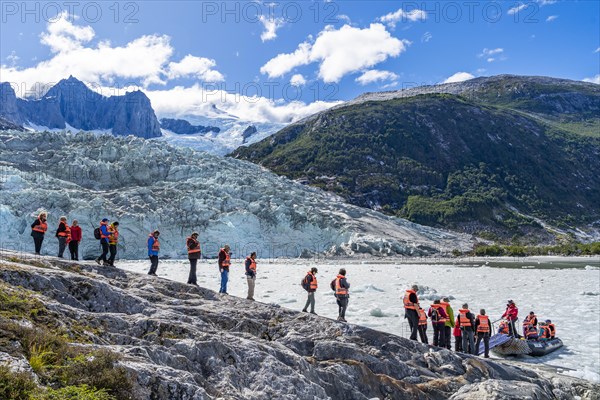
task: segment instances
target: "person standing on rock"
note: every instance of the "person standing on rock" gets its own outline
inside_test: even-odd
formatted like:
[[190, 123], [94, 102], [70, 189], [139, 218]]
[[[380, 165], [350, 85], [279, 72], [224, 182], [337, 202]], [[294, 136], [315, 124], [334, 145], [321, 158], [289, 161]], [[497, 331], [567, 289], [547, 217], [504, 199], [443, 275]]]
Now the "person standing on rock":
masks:
[[42, 243], [43, 243], [45, 233], [48, 229], [47, 220], [47, 212], [41, 212], [38, 216], [38, 218], [33, 222], [31, 226], [32, 230], [31, 235], [33, 237], [35, 249], [35, 254], [40, 255]]
[[107, 218], [103, 218], [100, 223], [100, 243], [102, 248], [102, 252], [101, 256], [96, 259], [96, 263], [106, 266], [108, 265], [107, 255], [108, 255], [110, 247], [109, 246], [109, 239], [111, 235], [108, 229], [108, 224], [109, 220]]
[[309, 313], [315, 314], [315, 293], [318, 287], [318, 284], [316, 274], [319, 270], [315, 267], [312, 267], [305, 277], [302, 282], [302, 286], [308, 293], [308, 297], [305, 305], [302, 311], [307, 312], [309, 305], [311, 309]]
[[419, 316], [419, 320], [418, 327], [419, 333], [421, 340], [422, 343], [428, 344], [428, 339], [426, 331], [427, 331], [427, 315], [424, 309], [420, 307], [419, 308], [418, 312]]
[[345, 319], [345, 314], [348, 306], [349, 300], [349, 291], [350, 285], [346, 278], [346, 270], [343, 268], [341, 268], [336, 278], [332, 282], [332, 288], [335, 292], [335, 295], [338, 306], [338, 316], [337, 320], [343, 322], [347, 322]]
[[458, 352], [462, 352], [462, 334], [461, 329], [459, 325], [459, 318], [457, 317], [456, 316], [455, 325], [453, 329], [453, 335], [455, 339], [455, 351]]
[[431, 306], [429, 310], [428, 314], [431, 320], [434, 332], [433, 344], [434, 346], [445, 347], [446, 343], [445, 336], [445, 323], [447, 322], [448, 316], [445, 311], [445, 308], [437, 298]]
[[245, 274], [247, 278], [248, 288], [248, 292], [247, 299], [254, 301], [254, 293], [256, 277], [256, 270], [257, 266], [256, 261], [256, 256], [257, 256], [256, 252], [252, 252], [245, 260]]
[[444, 297], [440, 303], [445, 309], [448, 319], [445, 324], [444, 330], [445, 344], [441, 344], [440, 347], [445, 347], [449, 350], [451, 349], [451, 345], [452, 329], [455, 325], [455, 319], [453, 309], [450, 304], [450, 301], [448, 297]]
[[477, 335], [477, 340], [475, 346], [476, 350], [474, 354], [478, 354], [480, 346], [482, 339], [484, 343], [484, 357], [489, 359], [489, 343], [491, 328], [489, 318], [486, 314], [485, 309], [481, 309], [480, 314], [476, 317], [475, 324], [475, 328]]
[[198, 286], [197, 281], [197, 263], [201, 256], [201, 249], [199, 241], [197, 240], [199, 235], [197, 232], [193, 232], [186, 240], [186, 245], [188, 253], [188, 259], [190, 263], [190, 271], [187, 283], [193, 285]]
[[463, 352], [471, 354], [477, 354], [477, 351], [475, 347], [474, 336], [475, 316], [469, 311], [468, 304], [464, 303], [462, 308], [459, 312], [458, 320], [462, 335], [462, 342]]
[[148, 250], [148, 254], [151, 264], [148, 274], [152, 276], [157, 276], [156, 273], [158, 267], [159, 259], [160, 244], [158, 239], [160, 234], [159, 230], [155, 230], [149, 235], [147, 243]]
[[63, 258], [64, 251], [68, 242], [70, 241], [70, 227], [68, 226], [67, 219], [65, 216], [60, 217], [58, 228], [55, 235], [58, 239], [59, 245], [58, 254], [58, 258]]
[[221, 280], [220, 288], [219, 293], [227, 295], [227, 287], [229, 270], [231, 263], [230, 246], [226, 244], [223, 248], [220, 249], [218, 256], [218, 263]]
[[108, 264], [114, 268], [114, 263], [117, 253], [118, 248], [119, 232], [118, 228], [120, 223], [116, 221], [111, 223], [108, 229], [110, 234], [109, 241], [109, 248], [110, 256], [108, 260]]
[[71, 239], [68, 244], [69, 248], [70, 255], [72, 260], [79, 261], [78, 251], [79, 245], [82, 239], [82, 232], [81, 228], [78, 224], [78, 220], [73, 220], [70, 228], [71, 234]]
[[411, 330], [410, 339], [416, 341], [418, 332], [418, 322], [419, 318], [418, 316], [419, 302], [417, 294], [418, 289], [418, 285], [413, 285], [411, 289], [407, 290], [403, 299], [403, 302], [405, 310], [405, 319], [408, 319], [409, 325]]

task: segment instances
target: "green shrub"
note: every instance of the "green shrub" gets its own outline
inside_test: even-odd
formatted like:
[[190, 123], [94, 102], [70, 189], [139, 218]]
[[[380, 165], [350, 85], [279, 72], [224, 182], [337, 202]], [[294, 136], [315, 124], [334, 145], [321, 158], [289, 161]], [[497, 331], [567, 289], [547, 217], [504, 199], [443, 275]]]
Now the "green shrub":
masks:
[[27, 373], [21, 372], [13, 372], [6, 366], [0, 365], [0, 399], [23, 400], [29, 399], [29, 395], [36, 387], [36, 386], [33, 380]]
[[103, 389], [99, 389], [91, 388], [86, 385], [81, 385], [79, 386], [69, 386], [58, 389], [53, 389], [51, 388], [45, 391], [39, 391], [29, 398], [31, 400], [115, 400], [115, 397], [107, 393], [107, 391]]

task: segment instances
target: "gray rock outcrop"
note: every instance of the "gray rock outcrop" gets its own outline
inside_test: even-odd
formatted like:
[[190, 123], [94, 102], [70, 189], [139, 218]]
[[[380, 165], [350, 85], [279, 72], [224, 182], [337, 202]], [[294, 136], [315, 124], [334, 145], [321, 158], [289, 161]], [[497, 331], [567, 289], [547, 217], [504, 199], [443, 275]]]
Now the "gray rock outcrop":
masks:
[[[0, 282], [15, 290], [31, 290], [57, 319], [60, 328], [67, 332], [84, 327], [88, 343], [78, 345], [105, 349], [122, 354], [121, 364], [135, 377], [133, 398], [162, 400], [179, 399], [384, 399], [597, 399], [600, 386], [589, 382], [545, 372], [536, 372], [506, 363], [500, 363], [429, 346], [353, 324], [342, 324], [325, 318], [228, 296], [220, 297], [212, 291], [158, 278], [54, 260], [34, 258], [22, 254], [4, 253], [0, 255]], [[0, 359], [8, 360], [17, 369], [28, 371], [27, 363], [14, 347], [0, 344]]]

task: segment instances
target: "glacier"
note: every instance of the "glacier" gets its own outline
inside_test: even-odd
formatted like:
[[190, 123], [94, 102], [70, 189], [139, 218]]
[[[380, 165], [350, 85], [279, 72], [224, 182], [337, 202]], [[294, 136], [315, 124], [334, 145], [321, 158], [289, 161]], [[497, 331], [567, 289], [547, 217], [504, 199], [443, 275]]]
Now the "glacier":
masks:
[[53, 256], [58, 249], [53, 233], [62, 214], [70, 221], [78, 219], [84, 235], [79, 254], [88, 260], [99, 255], [99, 242], [93, 239], [92, 230], [103, 217], [120, 221], [119, 257], [127, 259], [146, 258], [146, 238], [151, 230], [161, 230], [161, 257], [166, 258], [182, 258], [186, 256], [185, 239], [192, 231], [199, 231], [205, 256], [215, 257], [220, 246], [229, 243], [235, 257], [242, 257], [251, 251], [257, 251], [260, 257], [308, 257], [315, 254], [329, 254], [339, 256], [381, 256], [402, 255], [419, 256], [472, 248], [474, 237], [418, 225], [411, 222], [347, 204], [338, 197], [278, 176], [255, 164], [130, 136], [124, 137], [87, 133], [26, 132], [8, 131], [0, 133], [0, 247], [20, 251], [34, 251], [29, 226], [41, 210], [49, 211], [49, 228], [42, 252]]

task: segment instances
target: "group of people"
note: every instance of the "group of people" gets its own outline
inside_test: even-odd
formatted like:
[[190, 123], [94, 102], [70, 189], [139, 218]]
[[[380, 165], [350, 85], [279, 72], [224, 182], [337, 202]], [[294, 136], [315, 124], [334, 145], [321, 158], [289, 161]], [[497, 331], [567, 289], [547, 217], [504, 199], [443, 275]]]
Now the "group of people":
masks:
[[[455, 336], [455, 350], [477, 355], [481, 342], [484, 342], [484, 357], [489, 358], [489, 340], [492, 333], [492, 324], [484, 309], [480, 309], [478, 316], [473, 314], [466, 303], [459, 309], [456, 318], [448, 297], [436, 299], [426, 312], [422, 307], [418, 297], [418, 285], [413, 285], [405, 294], [403, 300], [405, 315], [410, 327], [410, 340], [417, 340], [418, 336], [422, 342], [428, 344], [427, 327], [430, 319], [433, 329], [433, 345], [451, 349], [451, 337]], [[113, 267], [119, 238], [118, 221], [111, 222], [105, 217], [93, 234], [100, 242], [102, 253], [95, 261], [99, 264]], [[79, 260], [78, 247], [82, 237], [82, 231], [75, 219], [69, 227], [66, 217], [61, 217], [56, 233], [59, 245], [57, 257], [63, 257], [63, 252], [68, 244], [72, 260]], [[549, 320], [540, 323], [532, 310], [523, 322], [523, 336], [529, 340], [545, 340], [554, 338], [556, 333], [555, 325]], [[350, 284], [346, 277], [346, 270], [342, 267], [329, 285], [334, 293], [338, 307], [338, 321], [346, 322], [345, 316], [349, 301]], [[185, 239], [190, 269], [187, 284], [197, 285], [197, 261], [203, 257], [197, 231]], [[307, 293], [307, 299], [303, 311], [315, 314], [315, 293], [318, 289], [317, 268], [313, 266], [301, 281], [301, 286]], [[520, 337], [517, 331], [518, 309], [513, 301], [509, 300], [500, 322], [498, 332], [516, 337]], [[227, 288], [231, 263], [231, 250], [229, 244], [219, 250], [217, 260], [220, 276], [219, 294], [227, 295]], [[148, 275], [156, 276], [159, 260], [160, 246], [158, 229], [148, 235], [147, 245], [150, 268]], [[254, 295], [257, 269], [256, 252], [252, 252], [245, 259], [245, 273], [248, 287], [247, 300], [254, 300]], [[35, 253], [39, 255], [47, 228], [47, 213], [42, 212], [31, 226], [35, 249]]]

